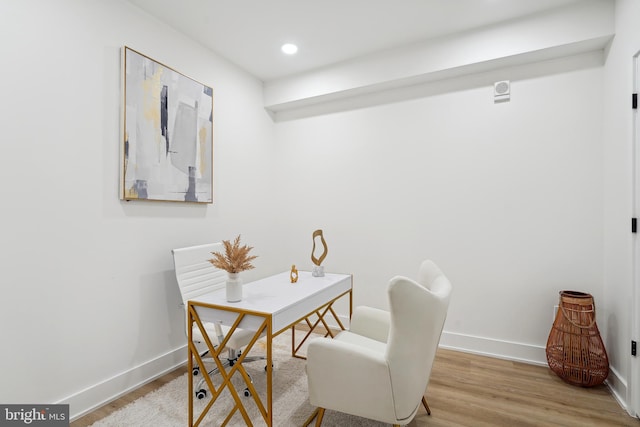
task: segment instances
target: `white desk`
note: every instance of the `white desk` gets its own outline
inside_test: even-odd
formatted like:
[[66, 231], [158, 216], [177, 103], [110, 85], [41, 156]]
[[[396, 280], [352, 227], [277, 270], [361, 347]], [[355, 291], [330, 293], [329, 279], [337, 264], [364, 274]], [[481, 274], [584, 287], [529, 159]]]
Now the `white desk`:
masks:
[[[241, 398], [230, 380], [235, 373], [241, 375], [264, 419], [268, 426], [273, 426], [272, 395], [272, 338], [292, 327], [292, 356], [301, 357], [296, 353], [316, 326], [322, 324], [327, 331], [327, 335], [333, 335], [324, 318], [328, 313], [332, 315], [341, 329], [345, 329], [332, 307], [335, 301], [348, 294], [350, 313], [352, 308], [352, 275], [326, 273], [324, 277], [313, 277], [310, 272], [300, 272], [297, 283], [290, 283], [289, 271], [279, 274], [243, 285], [243, 300], [234, 304], [226, 301], [225, 289], [220, 289], [200, 296], [196, 299], [188, 301], [189, 343], [189, 372], [193, 371], [193, 361], [196, 360], [212, 394], [212, 399], [194, 423], [193, 404], [193, 377], [189, 375], [189, 426], [198, 426], [224, 388], [228, 388], [235, 401], [235, 407], [223, 425], [239, 410], [247, 425], [252, 425], [245, 409]], [[206, 332], [201, 322], [219, 323], [231, 328], [227, 336], [231, 335], [236, 328], [255, 331], [254, 336], [234, 366], [226, 369], [218, 359], [226, 343], [226, 338], [216, 349], [209, 340], [207, 346], [218, 366], [223, 382], [216, 387], [209, 376], [200, 356], [192, 341], [191, 333], [194, 322], [206, 338]], [[242, 361], [261, 336], [266, 336], [266, 348], [267, 402], [265, 407], [242, 365]], [[295, 339], [295, 324], [305, 321], [310, 330], [296, 348]]]

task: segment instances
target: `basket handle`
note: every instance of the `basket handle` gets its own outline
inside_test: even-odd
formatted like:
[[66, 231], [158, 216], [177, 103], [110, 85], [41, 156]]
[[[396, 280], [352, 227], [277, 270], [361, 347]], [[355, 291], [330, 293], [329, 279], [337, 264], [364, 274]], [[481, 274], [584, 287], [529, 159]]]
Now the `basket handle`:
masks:
[[[596, 321], [595, 302], [594, 300], [592, 304], [593, 306], [593, 318], [590, 324], [586, 326], [579, 325], [572, 321], [569, 317], [564, 306], [561, 303], [560, 308], [565, 318], [569, 323], [579, 328], [590, 328], [594, 325]], [[577, 310], [572, 310], [575, 311]]]

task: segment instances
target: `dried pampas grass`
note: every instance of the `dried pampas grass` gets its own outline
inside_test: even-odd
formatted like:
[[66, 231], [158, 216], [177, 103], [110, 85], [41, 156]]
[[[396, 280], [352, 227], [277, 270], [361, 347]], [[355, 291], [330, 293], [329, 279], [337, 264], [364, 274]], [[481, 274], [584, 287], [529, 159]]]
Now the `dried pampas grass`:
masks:
[[253, 269], [254, 267], [251, 263], [257, 256], [248, 254], [254, 248], [246, 245], [240, 246], [240, 236], [239, 234], [232, 244], [229, 240], [223, 240], [223, 244], [226, 252], [223, 254], [219, 252], [212, 252], [214, 258], [209, 260], [210, 263], [216, 267], [231, 273], [238, 273], [247, 270]]

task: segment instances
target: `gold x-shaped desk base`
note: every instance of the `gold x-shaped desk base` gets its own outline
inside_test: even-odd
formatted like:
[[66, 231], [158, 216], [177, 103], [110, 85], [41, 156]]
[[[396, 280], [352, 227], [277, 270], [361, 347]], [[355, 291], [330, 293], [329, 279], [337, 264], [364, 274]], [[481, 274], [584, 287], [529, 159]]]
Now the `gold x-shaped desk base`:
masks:
[[[306, 359], [306, 356], [298, 354], [300, 350], [306, 341], [321, 323], [326, 332], [324, 336], [334, 338], [335, 334], [334, 330], [331, 329], [325, 320], [325, 316], [331, 314], [341, 330], [345, 330], [346, 329], [335, 312], [332, 306], [335, 301], [343, 296], [344, 294], [337, 298], [321, 307], [320, 307], [302, 319], [297, 323], [305, 322], [308, 328], [305, 335], [300, 342], [296, 345], [296, 325], [292, 326], [291, 330], [292, 340], [292, 356], [297, 358]], [[313, 324], [310, 319], [314, 315], [318, 316]], [[350, 316], [351, 314], [351, 304], [350, 306]]]
[[[189, 426], [198, 426], [224, 390], [228, 389], [234, 401], [234, 407], [220, 426], [226, 426], [238, 410], [247, 426], [253, 426], [242, 399], [231, 380], [234, 375], [239, 374], [242, 378], [267, 426], [273, 426], [272, 383], [273, 363], [272, 338], [292, 327], [292, 356], [305, 359], [307, 357], [297, 354], [316, 327], [322, 324], [326, 331], [325, 335], [333, 338], [334, 334], [325, 320], [326, 315], [332, 315], [342, 330], [346, 329], [333, 309], [333, 303], [349, 293], [349, 315], [352, 311], [352, 293], [350, 289], [279, 331], [272, 332], [272, 315], [259, 312], [247, 311], [224, 306], [217, 306], [189, 300], [188, 307], [189, 336], [188, 343], [188, 372], [193, 372], [194, 364], [194, 359], [208, 386], [212, 397], [198, 418], [194, 421], [194, 403], [193, 376], [189, 374]], [[243, 366], [243, 361], [258, 340], [266, 335], [266, 406], [262, 401], [249, 376]], [[233, 333], [239, 326], [246, 316], [259, 319], [260, 326], [256, 329], [254, 335], [237, 360], [233, 365], [226, 368], [220, 357]], [[217, 347], [212, 343], [198, 314], [197, 307], [234, 312], [238, 315], [221, 343]], [[220, 385], [216, 387], [212, 380], [193, 340], [192, 330], [195, 323], [204, 338], [208, 350], [222, 378]], [[295, 333], [296, 327], [300, 322], [305, 322], [309, 329], [300, 343], [296, 345]]]

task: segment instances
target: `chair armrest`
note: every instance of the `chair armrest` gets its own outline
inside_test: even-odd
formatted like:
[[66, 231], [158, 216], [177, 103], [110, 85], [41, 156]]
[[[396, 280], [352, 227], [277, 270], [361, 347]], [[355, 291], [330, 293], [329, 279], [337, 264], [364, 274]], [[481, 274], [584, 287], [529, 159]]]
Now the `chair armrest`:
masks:
[[393, 409], [393, 401], [389, 369], [384, 353], [347, 342], [325, 338], [316, 338], [309, 343], [307, 351], [307, 361], [306, 368], [309, 386], [309, 398], [312, 405], [336, 410], [357, 415], [383, 413]]
[[376, 308], [365, 306], [358, 306], [353, 312], [350, 325], [350, 331], [357, 334], [385, 343], [387, 342], [390, 325], [390, 312]]

